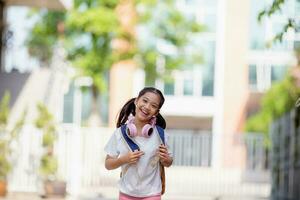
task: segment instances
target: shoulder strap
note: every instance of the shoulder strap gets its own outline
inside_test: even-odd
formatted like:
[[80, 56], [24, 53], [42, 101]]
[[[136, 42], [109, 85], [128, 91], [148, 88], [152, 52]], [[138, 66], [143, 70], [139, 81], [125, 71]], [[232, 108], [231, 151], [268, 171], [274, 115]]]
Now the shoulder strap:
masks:
[[[127, 127], [125, 123], [124, 125], [121, 126], [121, 132], [124, 139], [131, 151], [140, 150], [140, 147], [127, 135], [126, 130]], [[159, 126], [156, 125], [157, 130], [162, 143], [165, 145], [165, 138], [164, 129]]]
[[124, 125], [121, 126], [121, 131], [123, 138], [127, 144], [130, 150], [133, 152], [136, 150], [140, 150], [140, 147], [127, 135], [126, 130], [127, 127], [125, 123]]
[[164, 129], [157, 125], [156, 126], [156, 127], [160, 137], [162, 143], [165, 145], [165, 138]]
[[[163, 195], [165, 193], [166, 183], [165, 171], [164, 166], [160, 163], [159, 162], [160, 172], [161, 180], [162, 188], [161, 195]], [[157, 125], [156, 126], [157, 130], [162, 143], [165, 145], [165, 138], [164, 129]]]
[[[125, 142], [131, 151], [134, 152], [136, 150], [140, 150], [139, 146], [127, 135], [126, 130], [126, 124], [125, 124], [121, 126], [121, 130], [122, 136]], [[159, 164], [160, 168], [162, 189], [161, 194], [162, 196], [165, 192], [165, 170], [163, 165], [161, 164]], [[159, 126], [156, 126], [158, 133], [162, 143], [165, 144], [165, 140], [164, 129]], [[120, 177], [122, 177], [122, 173], [121, 171]]]

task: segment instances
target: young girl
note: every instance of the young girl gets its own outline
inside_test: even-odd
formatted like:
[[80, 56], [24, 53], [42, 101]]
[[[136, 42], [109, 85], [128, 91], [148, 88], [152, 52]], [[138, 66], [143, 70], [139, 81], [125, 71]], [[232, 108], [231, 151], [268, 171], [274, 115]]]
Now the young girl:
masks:
[[[106, 145], [105, 148], [107, 155], [105, 162], [105, 167], [109, 170], [115, 169], [121, 166], [121, 177], [119, 181], [119, 188], [120, 192], [119, 196], [119, 200], [160, 200], [162, 191], [161, 170], [160, 165], [167, 167], [171, 166], [173, 160], [167, 144], [167, 136], [165, 136], [165, 146], [162, 142], [158, 130], [160, 127], [165, 129], [166, 123], [164, 119], [159, 112], [164, 102], [164, 96], [158, 89], [151, 87], [147, 87], [139, 92], [138, 97], [130, 99], [123, 107], [118, 117], [117, 128]], [[132, 152], [122, 134], [121, 128], [126, 123], [126, 135], [134, 141], [139, 146], [139, 150], [133, 151]]]

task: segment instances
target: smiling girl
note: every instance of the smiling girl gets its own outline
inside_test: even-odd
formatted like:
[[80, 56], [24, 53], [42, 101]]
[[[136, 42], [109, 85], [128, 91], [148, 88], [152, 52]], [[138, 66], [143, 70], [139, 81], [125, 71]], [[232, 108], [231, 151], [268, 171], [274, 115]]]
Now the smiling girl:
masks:
[[[161, 175], [163, 168], [162, 166], [167, 167], [171, 166], [173, 161], [172, 154], [169, 149], [167, 141], [167, 134], [163, 145], [158, 129], [165, 129], [166, 123], [164, 119], [159, 112], [165, 100], [163, 94], [158, 89], [151, 87], [146, 87], [139, 92], [138, 97], [130, 99], [123, 107], [118, 117], [117, 128], [104, 148], [107, 154], [105, 162], [105, 167], [109, 170], [115, 169], [121, 166], [121, 177], [119, 181], [119, 200], [160, 200], [162, 193], [162, 182]], [[126, 136], [132, 140], [138, 145], [139, 150], [132, 151], [127, 144], [121, 129], [122, 126], [126, 128]]]

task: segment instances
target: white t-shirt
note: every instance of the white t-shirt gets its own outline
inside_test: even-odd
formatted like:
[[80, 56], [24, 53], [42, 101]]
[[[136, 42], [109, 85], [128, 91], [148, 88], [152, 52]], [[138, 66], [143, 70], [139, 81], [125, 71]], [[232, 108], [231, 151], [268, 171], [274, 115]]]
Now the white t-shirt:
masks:
[[[156, 153], [161, 142], [159, 135], [155, 127], [153, 134], [148, 138], [138, 136], [132, 139], [140, 146], [140, 150], [144, 152], [144, 155], [140, 157], [139, 161], [135, 164], [125, 164], [121, 166], [122, 176], [118, 183], [120, 192], [131, 196], [138, 197], [145, 197], [160, 194], [162, 189], [159, 165], [159, 157]], [[116, 157], [126, 154], [130, 151], [128, 147], [121, 134], [121, 130], [119, 127], [113, 134], [106, 145], [104, 149], [109, 156]], [[165, 142], [169, 153], [172, 158], [172, 156], [168, 144], [168, 136], [165, 131]]]

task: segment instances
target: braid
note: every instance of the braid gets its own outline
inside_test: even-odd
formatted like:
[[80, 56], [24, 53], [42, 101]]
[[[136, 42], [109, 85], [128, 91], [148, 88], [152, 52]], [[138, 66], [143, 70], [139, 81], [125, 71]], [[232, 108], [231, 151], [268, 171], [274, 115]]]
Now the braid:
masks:
[[122, 108], [118, 116], [117, 124], [116, 126], [117, 128], [126, 123], [127, 119], [131, 112], [134, 116], [135, 114], [135, 103], [134, 105], [135, 98], [131, 98], [133, 99], [128, 100]]
[[166, 128], [166, 121], [165, 120], [159, 112], [158, 115], [156, 117], [156, 125], [157, 125], [164, 129]]

